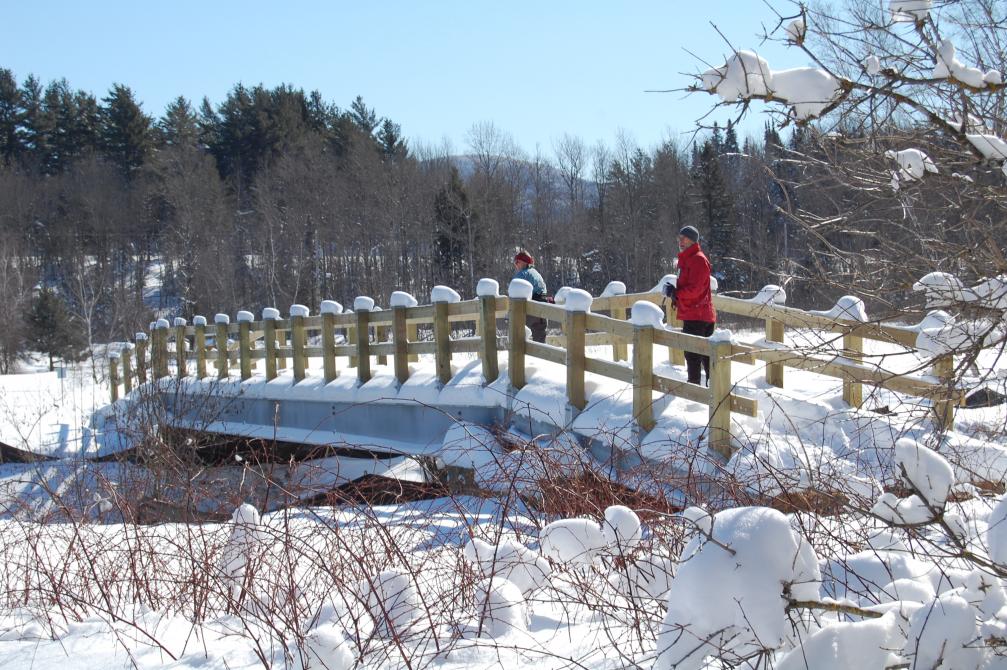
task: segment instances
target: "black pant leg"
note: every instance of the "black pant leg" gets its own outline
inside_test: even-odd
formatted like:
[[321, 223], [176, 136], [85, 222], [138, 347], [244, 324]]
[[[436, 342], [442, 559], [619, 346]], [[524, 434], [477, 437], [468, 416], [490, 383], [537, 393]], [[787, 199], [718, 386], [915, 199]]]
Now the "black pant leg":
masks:
[[[710, 361], [708, 356], [686, 351], [685, 356], [689, 383], [701, 384], [704, 372], [708, 383], [709, 377]], [[701, 321], [687, 320], [683, 322], [683, 333], [697, 336], [708, 337], [714, 333], [715, 323]]]
[[541, 343], [545, 343], [547, 328], [547, 322], [545, 318], [530, 316], [526, 316], [526, 324], [532, 333], [532, 340]]

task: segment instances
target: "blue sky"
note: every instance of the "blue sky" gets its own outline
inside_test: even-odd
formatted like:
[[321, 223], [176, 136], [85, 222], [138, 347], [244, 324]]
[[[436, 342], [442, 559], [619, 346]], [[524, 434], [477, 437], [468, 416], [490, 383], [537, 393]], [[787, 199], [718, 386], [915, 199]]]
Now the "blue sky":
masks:
[[[397, 121], [410, 141], [439, 146], [445, 137], [457, 153], [465, 151], [467, 131], [477, 122], [491, 121], [530, 153], [551, 154], [554, 140], [569, 132], [590, 144], [601, 140], [612, 146], [620, 129], [646, 148], [674, 135], [687, 138], [696, 120], [715, 101], [711, 96], [645, 93], [647, 89], [682, 88], [690, 81], [684, 74], [704, 68], [688, 51], [720, 65], [728, 47], [709, 23], [713, 22], [738, 47], [756, 47], [762, 24], [772, 27], [776, 17], [763, 3], [746, 0], [712, 2], [556, 0], [491, 2], [446, 0], [365, 2], [222, 2], [64, 1], [12, 2], [4, 11], [7, 27], [0, 45], [0, 66], [12, 69], [20, 81], [31, 72], [44, 81], [66, 76], [72, 86], [103, 96], [115, 81], [131, 87], [147, 112], [158, 117], [171, 98], [182, 94], [197, 104], [204, 95], [218, 105], [235, 83], [275, 85], [285, 82], [309, 91], [316, 88], [330, 101], [346, 108], [358, 93], [381, 115]], [[796, 52], [775, 45], [760, 49], [775, 69], [806, 64]], [[745, 128], [760, 129], [764, 119], [758, 114]]]

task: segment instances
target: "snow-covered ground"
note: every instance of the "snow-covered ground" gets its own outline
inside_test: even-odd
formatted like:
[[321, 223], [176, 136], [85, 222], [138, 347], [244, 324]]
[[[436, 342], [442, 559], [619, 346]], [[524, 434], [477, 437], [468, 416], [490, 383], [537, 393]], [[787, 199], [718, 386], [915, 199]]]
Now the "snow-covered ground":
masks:
[[[246, 480], [276, 475], [273, 486], [333, 486], [326, 463], [268, 470], [246, 464], [211, 468], [193, 465], [171, 472], [129, 463], [92, 462], [120, 444], [108, 430], [107, 388], [86, 364], [61, 379], [36, 367], [0, 379], [0, 442], [58, 460], [0, 466], [0, 569], [7, 594], [0, 608], [0, 654], [5, 669], [52, 667], [69, 662], [80, 668], [431, 667], [813, 667], [1000, 667], [999, 642], [1007, 636], [1007, 611], [1001, 576], [1007, 574], [1006, 506], [992, 493], [1005, 480], [1005, 407], [959, 410], [953, 431], [936, 440], [925, 403], [865, 388], [866, 408], [855, 412], [842, 403], [840, 381], [787, 369], [785, 389], [766, 387], [761, 367], [733, 365], [738, 392], [759, 400], [759, 417], [735, 417], [738, 453], [725, 465], [706, 455], [701, 438], [706, 406], [655, 396], [658, 427], [641, 439], [630, 431], [632, 392], [623, 384], [588, 375], [588, 408], [574, 419], [566, 412], [562, 368], [531, 359], [527, 386], [512, 397], [505, 379], [482, 388], [477, 361], [458, 356], [453, 383], [438, 390], [430, 362], [421, 360], [405, 388], [396, 390], [387, 367], [376, 367], [374, 380], [358, 388], [348, 373], [323, 390], [315, 380], [292, 388], [289, 377], [233, 384], [247, 397], [290, 397], [311, 392], [342, 401], [505, 404], [568, 429], [556, 439], [497, 433], [460, 423], [427, 449], [447, 465], [475, 465], [481, 496], [460, 494], [390, 506], [293, 506], [260, 515], [258, 492]], [[139, 524], [134, 520], [138, 498], [180, 491], [179, 475], [230, 502], [231, 522]], [[614, 447], [643, 457], [635, 471], [615, 474], [582, 452], [573, 436], [607, 438]], [[917, 370], [925, 361], [881, 345], [868, 356], [887, 356], [886, 366]], [[678, 515], [650, 504], [666, 484], [689, 509]], [[996, 373], [1002, 365], [991, 350], [979, 360], [979, 370]], [[716, 486], [683, 487], [681, 472], [690, 473]], [[641, 490], [644, 498], [594, 478], [602, 475]], [[568, 510], [557, 507], [555, 492], [566, 487]], [[666, 365], [658, 372], [681, 379], [684, 371]], [[630, 508], [615, 505], [621, 490]]]

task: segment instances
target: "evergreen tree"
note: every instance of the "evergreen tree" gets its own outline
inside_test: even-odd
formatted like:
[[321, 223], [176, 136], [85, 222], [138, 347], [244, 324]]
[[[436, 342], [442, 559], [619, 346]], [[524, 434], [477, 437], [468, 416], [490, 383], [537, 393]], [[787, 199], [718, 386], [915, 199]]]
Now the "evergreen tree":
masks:
[[65, 171], [74, 161], [98, 148], [100, 140], [100, 109], [94, 96], [83, 91], [73, 91], [65, 79], [49, 83], [41, 99], [41, 105], [33, 119], [34, 125], [32, 133], [36, 143], [35, 149], [38, 155], [40, 168], [47, 174], [57, 174]]
[[733, 203], [722, 172], [716, 145], [712, 140], [707, 140], [698, 156], [698, 162], [693, 166], [692, 175], [693, 192], [699, 215], [700, 229], [709, 231], [709, 245], [708, 250], [714, 273], [718, 278], [722, 290], [733, 290], [738, 288], [741, 272], [734, 260], [736, 244], [735, 236], [736, 232]]
[[442, 277], [441, 281], [447, 285], [458, 286], [464, 283], [466, 257], [471, 253], [476, 240], [475, 229], [476, 217], [471, 210], [468, 197], [456, 168], [452, 166], [449, 183], [440, 189], [434, 198], [435, 236], [435, 249], [437, 265]]
[[28, 320], [29, 340], [33, 348], [48, 355], [50, 371], [54, 370], [54, 358], [59, 357], [69, 360], [76, 360], [83, 347], [81, 332], [76, 328], [63, 300], [51, 288], [42, 288], [34, 300]]
[[379, 119], [374, 109], [367, 106], [362, 97], [358, 95], [353, 102], [349, 114], [350, 118], [356, 126], [368, 135], [372, 135], [379, 124]]
[[23, 138], [23, 126], [25, 118], [25, 112], [22, 99], [22, 95], [12, 71], [8, 69], [0, 68], [0, 164], [5, 163], [10, 164], [21, 157], [24, 151]]
[[197, 147], [199, 143], [200, 131], [199, 119], [186, 98], [179, 96], [166, 106], [165, 115], [157, 122], [157, 129], [159, 136], [159, 140], [164, 146], [179, 147]]
[[106, 157], [118, 166], [124, 176], [129, 177], [136, 170], [143, 165], [152, 150], [153, 143], [152, 130], [152, 120], [144, 113], [134, 98], [130, 88], [119, 84], [114, 84], [107, 97], [102, 100], [104, 104], [101, 109], [101, 136], [102, 148]]
[[20, 90], [20, 96], [23, 108], [23, 139], [27, 161], [33, 168], [40, 169], [48, 152], [48, 145], [51, 128], [50, 119], [43, 113], [43, 87], [40, 81], [33, 75], [29, 75], [24, 82]]
[[382, 151], [383, 156], [389, 160], [398, 160], [406, 158], [408, 154], [406, 143], [401, 134], [401, 127], [387, 118], [383, 120], [377, 139]]

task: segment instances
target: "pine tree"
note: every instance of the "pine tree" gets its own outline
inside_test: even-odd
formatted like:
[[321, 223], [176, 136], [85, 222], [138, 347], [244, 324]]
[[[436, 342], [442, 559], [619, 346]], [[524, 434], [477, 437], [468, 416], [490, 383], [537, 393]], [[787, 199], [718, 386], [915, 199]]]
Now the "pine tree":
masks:
[[179, 147], [197, 147], [199, 143], [200, 129], [199, 120], [187, 99], [181, 95], [166, 106], [165, 115], [156, 123], [160, 141], [164, 146]]
[[21, 157], [24, 151], [22, 127], [25, 119], [25, 112], [21, 94], [12, 70], [0, 68], [0, 164], [5, 163], [10, 164]]
[[474, 227], [477, 217], [472, 213], [469, 203], [469, 199], [456, 168], [452, 166], [449, 183], [439, 190], [434, 199], [435, 233], [435, 250], [438, 266], [444, 283], [457, 287], [463, 283], [466, 257], [471, 254], [477, 240]]
[[368, 135], [372, 135], [379, 124], [379, 119], [374, 109], [367, 106], [362, 97], [358, 95], [353, 102], [349, 113], [351, 120], [364, 132]]
[[47, 174], [57, 174], [63, 172], [79, 158], [96, 150], [100, 143], [100, 109], [94, 96], [83, 91], [73, 92], [65, 78], [51, 83], [46, 87], [37, 110], [30, 113], [33, 139], [40, 169]]
[[119, 167], [125, 177], [129, 177], [146, 161], [153, 147], [152, 120], [143, 111], [134, 98], [130, 88], [119, 84], [114, 84], [107, 97], [102, 100], [104, 104], [101, 109], [101, 142], [104, 155]]
[[738, 289], [741, 273], [734, 260], [736, 244], [735, 235], [734, 206], [722, 173], [716, 144], [711, 140], [707, 140], [698, 156], [698, 162], [692, 167], [692, 181], [694, 197], [699, 213], [700, 231], [709, 230], [709, 246], [708, 250], [714, 273], [718, 278], [722, 290]]
[[383, 120], [377, 139], [382, 151], [383, 156], [388, 160], [398, 160], [405, 159], [408, 155], [408, 151], [406, 143], [401, 134], [401, 127], [387, 118]]
[[81, 333], [75, 326], [63, 300], [51, 288], [42, 288], [34, 300], [28, 319], [29, 340], [33, 348], [48, 355], [50, 371], [54, 370], [54, 358], [59, 357], [69, 360], [75, 360], [83, 347]]

